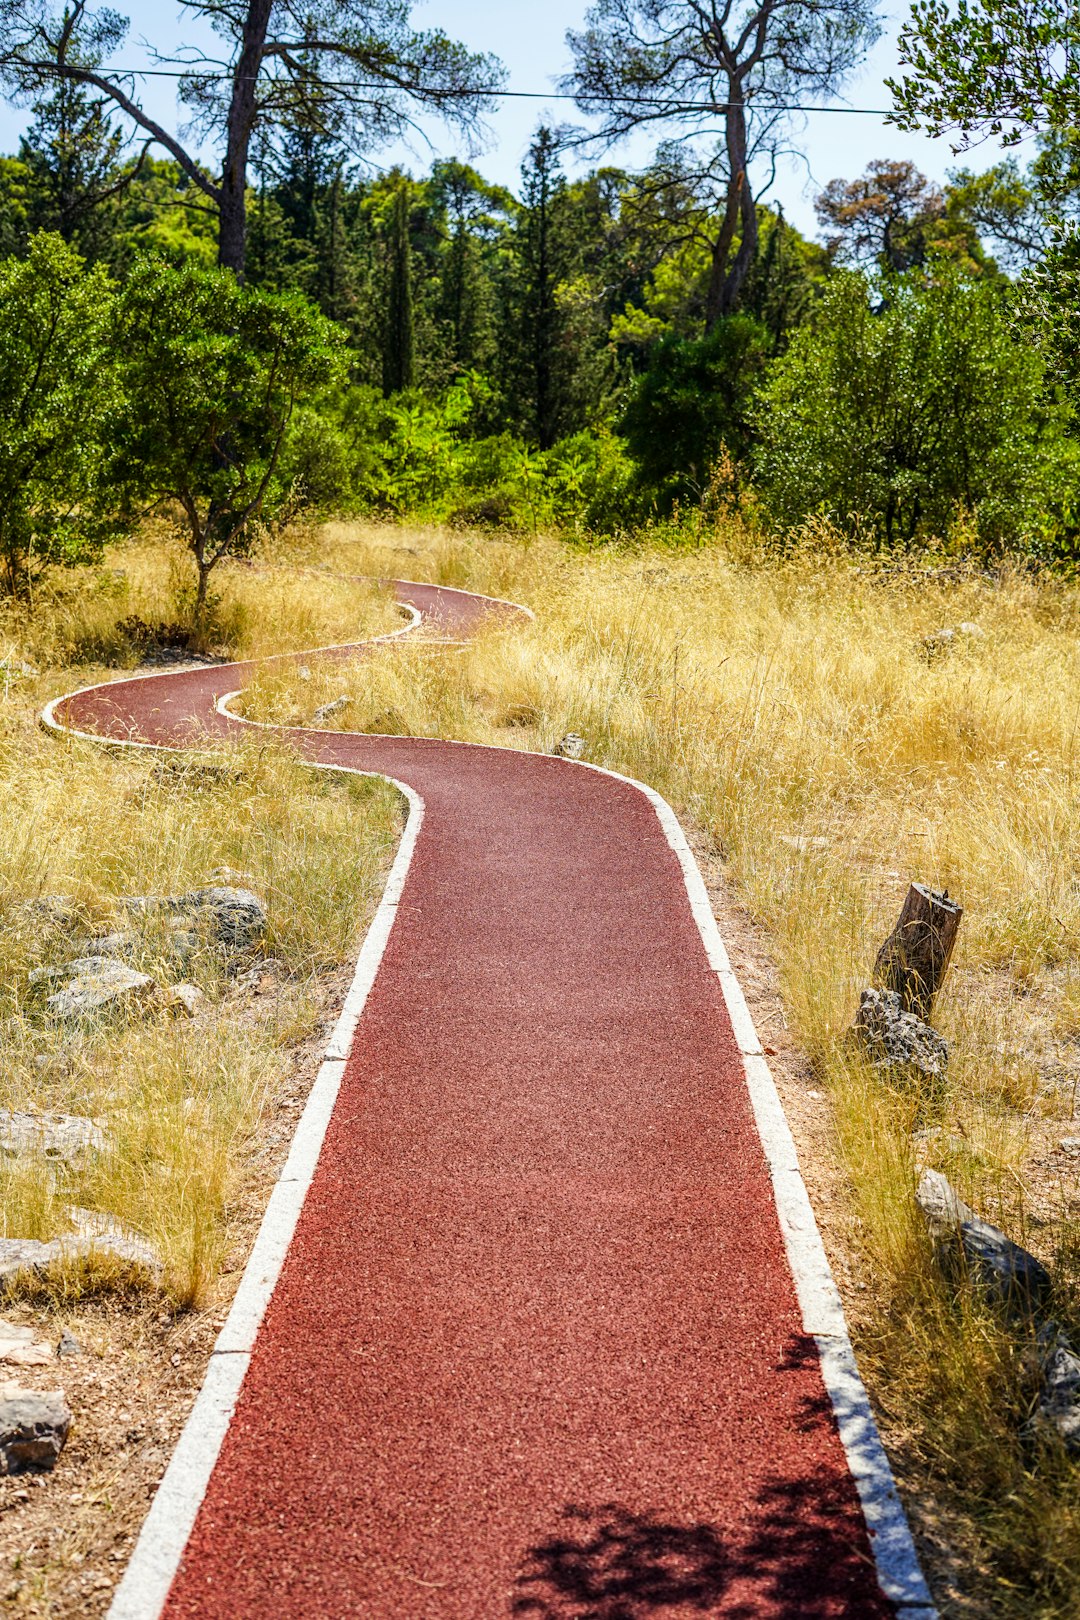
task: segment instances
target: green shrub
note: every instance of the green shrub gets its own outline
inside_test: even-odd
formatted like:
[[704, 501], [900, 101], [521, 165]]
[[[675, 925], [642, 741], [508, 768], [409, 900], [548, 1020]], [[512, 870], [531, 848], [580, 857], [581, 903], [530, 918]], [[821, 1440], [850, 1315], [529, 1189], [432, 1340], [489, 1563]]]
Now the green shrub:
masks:
[[190, 261], [179, 268], [145, 257], [137, 262], [116, 302], [115, 339], [123, 398], [116, 425], [116, 476], [137, 498], [174, 500], [184, 513], [188, 546], [196, 564], [195, 621], [201, 623], [206, 611], [209, 574], [222, 558], [245, 551], [259, 519], [271, 516], [290, 493], [282, 477], [281, 453], [294, 410], [302, 399], [332, 383], [341, 372], [343, 342], [339, 330], [297, 294], [274, 294], [242, 286], [225, 270], [207, 270]]
[[349, 444], [343, 431], [325, 412], [310, 406], [301, 406], [295, 410], [286, 434], [281, 457], [281, 479], [299, 505], [329, 512], [344, 510], [352, 499], [352, 481]]
[[752, 402], [763, 377], [771, 340], [765, 327], [749, 316], [735, 315], [721, 321], [709, 336], [695, 341], [670, 336], [659, 343], [617, 426], [646, 486], [656, 492], [662, 504], [701, 499], [709, 484], [712, 465], [725, 449], [737, 463], [745, 460], [752, 444]]
[[0, 262], [0, 564], [9, 593], [22, 594], [39, 571], [50, 564], [74, 564], [94, 559], [110, 527], [104, 511], [101, 468], [107, 416], [116, 398], [115, 372], [108, 340], [113, 287], [102, 269], [85, 270], [82, 259], [58, 235], [43, 232], [32, 238], [27, 257]]
[[755, 458], [757, 483], [769, 518], [782, 529], [794, 527], [813, 513], [823, 512], [849, 534], [874, 544], [909, 546], [948, 534], [960, 513], [967, 513], [982, 546], [992, 549], [1029, 547], [1041, 524], [1040, 512], [1066, 461], [1062, 408], [1047, 400], [1040, 356], [1014, 336], [1004, 295], [997, 285], [963, 278], [940, 267], [929, 282], [917, 273], [883, 282], [881, 306], [874, 308], [869, 284], [856, 274], [838, 274], [828, 283], [815, 327], [797, 332], [787, 353], [773, 364], [755, 410], [760, 442]]

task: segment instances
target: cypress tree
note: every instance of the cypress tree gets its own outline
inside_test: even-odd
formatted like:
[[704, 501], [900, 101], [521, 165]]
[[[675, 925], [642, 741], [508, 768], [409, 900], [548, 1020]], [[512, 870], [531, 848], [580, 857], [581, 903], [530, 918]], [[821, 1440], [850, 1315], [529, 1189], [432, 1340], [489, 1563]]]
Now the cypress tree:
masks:
[[566, 409], [568, 357], [564, 351], [564, 325], [557, 298], [558, 285], [565, 280], [570, 266], [565, 217], [566, 183], [560, 167], [556, 137], [549, 128], [539, 128], [522, 171], [522, 212], [518, 233], [517, 254], [521, 286], [518, 319], [521, 412], [527, 431], [541, 449], [549, 449], [559, 436]]
[[414, 326], [409, 181], [403, 177], [395, 192], [390, 215], [387, 309], [383, 361], [383, 390], [387, 396], [412, 387], [415, 378]]

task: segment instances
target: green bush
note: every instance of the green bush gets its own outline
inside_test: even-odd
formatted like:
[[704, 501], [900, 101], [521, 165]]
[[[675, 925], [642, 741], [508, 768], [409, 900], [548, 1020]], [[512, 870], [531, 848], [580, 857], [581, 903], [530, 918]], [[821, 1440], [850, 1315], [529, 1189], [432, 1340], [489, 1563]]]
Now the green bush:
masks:
[[102, 269], [85, 270], [81, 258], [56, 234], [40, 233], [31, 240], [27, 257], [0, 262], [0, 562], [8, 592], [21, 595], [44, 566], [92, 561], [110, 527], [104, 511], [101, 468], [107, 417], [116, 400], [115, 370], [108, 340], [113, 287]]
[[324, 412], [312, 406], [301, 406], [295, 410], [287, 430], [281, 456], [281, 482], [289, 489], [298, 505], [328, 512], [341, 511], [348, 507], [352, 498], [352, 481], [349, 444], [341, 428]]
[[[482, 416], [488, 388], [482, 377], [467, 376], [438, 400], [416, 389], [387, 399], [370, 387], [355, 387], [337, 398], [333, 410], [350, 488], [362, 510], [451, 521], [455, 525], [533, 531], [540, 527], [603, 532], [626, 526], [640, 501], [630, 463], [621, 445], [609, 432], [583, 433], [564, 439], [544, 453], [507, 433], [474, 437], [474, 423]], [[302, 436], [318, 434], [300, 418]]]
[[1028, 548], [1041, 525], [1040, 513], [1068, 458], [1063, 435], [1064, 410], [1046, 398], [1041, 360], [1032, 348], [1015, 340], [1004, 295], [997, 285], [965, 279], [942, 268], [928, 281], [917, 273], [884, 282], [879, 308], [862, 276], [840, 273], [828, 283], [815, 326], [796, 333], [787, 354], [773, 364], [755, 410], [760, 442], [755, 458], [757, 482], [768, 517], [781, 529], [793, 528], [812, 513], [824, 512], [847, 533], [877, 545], [908, 547], [947, 534], [963, 513], [986, 549]]
[[725, 449], [737, 464], [745, 460], [751, 448], [753, 400], [764, 374], [771, 343], [767, 329], [750, 316], [735, 315], [721, 321], [709, 336], [695, 341], [668, 336], [658, 344], [617, 426], [638, 469], [642, 483], [656, 493], [662, 504], [701, 499], [708, 488], [712, 465]]
[[196, 565], [195, 620], [204, 616], [210, 572], [222, 558], [246, 550], [258, 519], [272, 516], [290, 492], [282, 476], [281, 453], [297, 403], [335, 381], [343, 368], [341, 332], [298, 295], [273, 294], [239, 285], [229, 273], [188, 262], [178, 268], [149, 257], [137, 262], [116, 302], [115, 340], [122, 391], [122, 409], [117, 417], [115, 475], [137, 498], [174, 500], [184, 513], [189, 548]]

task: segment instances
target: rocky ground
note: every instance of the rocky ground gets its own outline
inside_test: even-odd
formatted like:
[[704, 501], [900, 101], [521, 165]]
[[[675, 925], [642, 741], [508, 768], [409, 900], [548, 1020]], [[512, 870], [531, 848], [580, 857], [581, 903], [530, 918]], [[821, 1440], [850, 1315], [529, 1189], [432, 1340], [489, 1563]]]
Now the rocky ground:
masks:
[[[325, 974], [317, 988], [324, 1014], [316, 1031], [294, 1048], [278, 1089], [264, 1109], [253, 1173], [247, 1181], [243, 1208], [230, 1211], [233, 1244], [204, 1308], [177, 1312], [158, 1293], [146, 1268], [119, 1273], [99, 1294], [66, 1299], [62, 1267], [34, 1286], [25, 1281], [0, 1306], [0, 1382], [6, 1381], [9, 1393], [15, 1387], [59, 1394], [72, 1415], [68, 1436], [54, 1467], [32, 1466], [0, 1477], [0, 1613], [73, 1619], [104, 1614], [202, 1380], [216, 1334], [223, 1323], [271, 1189], [321, 1060], [321, 1055], [347, 987], [349, 974]], [[241, 1022], [264, 1015], [266, 998], [281, 994], [281, 981], [271, 968], [235, 987], [227, 1013]], [[28, 1362], [23, 1352], [32, 1345], [37, 1353]]]

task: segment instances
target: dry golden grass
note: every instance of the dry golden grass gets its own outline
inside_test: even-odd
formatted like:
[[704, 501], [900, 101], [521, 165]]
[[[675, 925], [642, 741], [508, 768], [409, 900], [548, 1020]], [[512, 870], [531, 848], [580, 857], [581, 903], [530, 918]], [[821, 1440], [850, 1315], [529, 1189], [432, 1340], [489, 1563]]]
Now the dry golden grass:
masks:
[[[1056, 1617], [1076, 1614], [1080, 1580], [1080, 1528], [1075, 1469], [1051, 1448], [1027, 1449], [1018, 1432], [1033, 1398], [1023, 1339], [974, 1298], [954, 1299], [935, 1276], [913, 1203], [917, 1131], [937, 1130], [926, 1151], [974, 1204], [1055, 1266], [1062, 1318], [1079, 1330], [1077, 1168], [1055, 1149], [1058, 1137], [1074, 1134], [1080, 1028], [1080, 777], [1080, 603], [1074, 589], [1020, 572], [933, 580], [908, 569], [875, 573], [813, 537], [786, 562], [756, 558], [736, 529], [702, 553], [571, 553], [542, 539], [526, 545], [425, 530], [392, 531], [337, 524], [324, 530], [321, 554], [327, 566], [437, 580], [523, 601], [538, 613], [535, 625], [488, 633], [467, 649], [384, 648], [350, 669], [319, 669], [303, 684], [289, 670], [264, 674], [245, 702], [253, 718], [296, 721], [343, 692], [354, 700], [330, 725], [546, 749], [568, 729], [587, 737], [590, 758], [651, 782], [722, 848], [746, 906], [771, 931], [790, 1019], [832, 1092], [837, 1140], [862, 1225], [867, 1273], [875, 1279], [875, 1318], [861, 1333], [860, 1353], [908, 1477], [946, 1506], [960, 1574], [942, 1593], [948, 1612]], [[932, 1097], [887, 1089], [848, 1057], [843, 1039], [874, 958], [912, 878], [947, 888], [967, 907], [957, 958], [936, 1016], [954, 1051], [948, 1084]], [[939, 651], [922, 643], [942, 626], [976, 625]]]
[[[190, 627], [193, 597], [191, 560], [164, 525], [151, 525], [137, 539], [110, 549], [100, 568], [53, 575], [38, 590], [32, 612], [0, 599], [0, 657], [28, 660], [42, 667], [96, 662], [124, 668], [138, 663], [147, 646], [147, 633], [158, 627]], [[332, 577], [306, 564], [299, 532], [287, 549], [296, 562], [286, 560], [281, 547], [268, 542], [254, 561], [225, 561], [211, 574], [210, 617], [195, 645], [223, 657], [246, 658], [359, 639], [402, 627], [389, 593], [372, 580]]]
[[[0, 1163], [0, 1236], [51, 1237], [70, 1230], [72, 1205], [113, 1219], [147, 1237], [163, 1257], [167, 1292], [177, 1304], [203, 1299], [230, 1243], [231, 1211], [242, 1202], [263, 1154], [261, 1116], [268, 1093], [282, 1086], [293, 1048], [326, 1014], [317, 976], [351, 961], [381, 892], [401, 823], [398, 794], [383, 783], [306, 772], [293, 756], [261, 737], [229, 753], [226, 771], [207, 771], [199, 759], [107, 752], [47, 737], [35, 717], [48, 697], [106, 675], [98, 663], [65, 663], [65, 657], [123, 653], [116, 616], [177, 617], [168, 593], [169, 554], [156, 543], [115, 554], [130, 571], [130, 585], [78, 595], [73, 578], [27, 620], [9, 615], [7, 629], [21, 632], [0, 672], [0, 1051], [0, 1108], [91, 1115], [105, 1127], [106, 1152], [68, 1170], [25, 1155]], [[35, 967], [69, 961], [91, 932], [127, 922], [118, 902], [125, 894], [178, 894], [208, 881], [222, 866], [242, 875], [268, 905], [269, 931], [260, 955], [274, 958], [275, 994], [255, 1001], [237, 992], [233, 965], [206, 946], [183, 969], [169, 956], [163, 931], [145, 927], [131, 961], [166, 986], [180, 978], [196, 981], [208, 996], [208, 1010], [190, 1023], [161, 1008], [67, 1026], [50, 1017], [28, 974]], [[332, 588], [320, 619], [321, 586], [293, 570], [261, 576], [239, 570], [231, 599], [238, 653], [285, 641], [324, 641], [401, 623], [381, 593], [363, 586]], [[71, 896], [78, 916], [74, 925], [50, 929], [33, 910], [32, 902], [50, 893]], [[20, 659], [54, 659], [36, 674], [20, 669]], [[68, 1292], [94, 1285], [94, 1275], [69, 1277]], [[261, 589], [269, 605], [265, 620], [253, 610]]]

